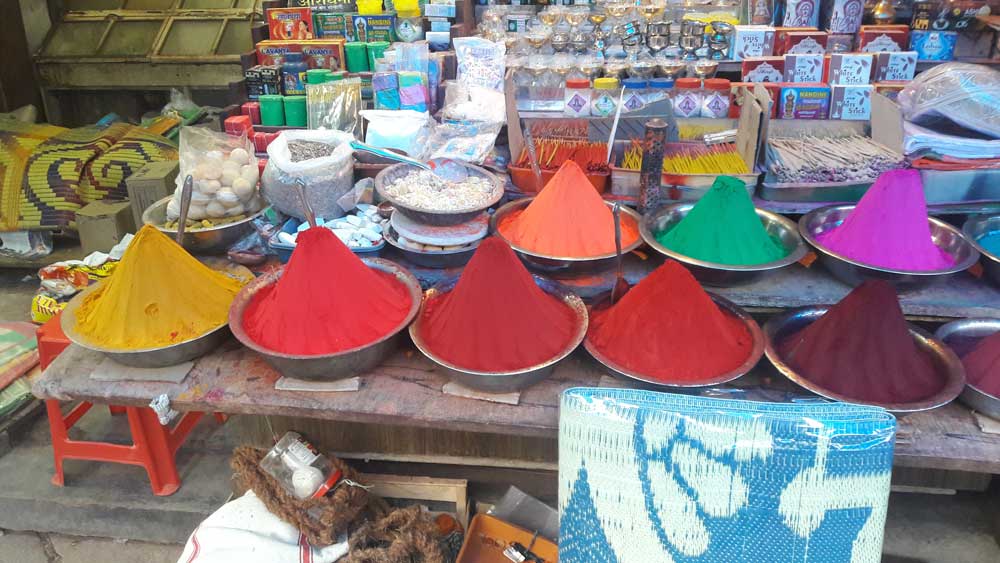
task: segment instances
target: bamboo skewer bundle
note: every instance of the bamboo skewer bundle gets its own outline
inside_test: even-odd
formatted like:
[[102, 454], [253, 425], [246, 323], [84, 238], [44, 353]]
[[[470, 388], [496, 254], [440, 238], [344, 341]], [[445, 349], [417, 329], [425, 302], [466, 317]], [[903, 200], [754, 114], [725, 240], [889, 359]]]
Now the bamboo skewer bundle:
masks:
[[885, 171], [905, 167], [905, 159], [902, 155], [866, 137], [854, 135], [845, 137], [823, 137], [807, 136], [799, 138], [777, 138], [768, 140], [767, 151], [768, 170], [782, 183], [808, 183], [872, 181]]

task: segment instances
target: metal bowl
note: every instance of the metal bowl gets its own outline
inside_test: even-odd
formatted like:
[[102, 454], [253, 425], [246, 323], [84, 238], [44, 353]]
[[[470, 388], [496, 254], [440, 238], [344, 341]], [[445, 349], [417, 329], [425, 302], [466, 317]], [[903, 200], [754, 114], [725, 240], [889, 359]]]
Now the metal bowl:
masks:
[[455, 211], [430, 211], [414, 208], [406, 205], [393, 198], [386, 193], [385, 187], [397, 179], [419, 169], [407, 163], [400, 163], [388, 167], [378, 173], [375, 179], [375, 187], [380, 198], [391, 203], [393, 207], [419, 223], [442, 226], [463, 223], [471, 220], [500, 201], [504, 193], [504, 183], [495, 175], [482, 168], [468, 164], [461, 163], [467, 170], [469, 175], [481, 177], [493, 184], [493, 193], [487, 205]]
[[[516, 200], [502, 206], [490, 217], [490, 232], [507, 242], [528, 268], [534, 271], [554, 277], [571, 278], [606, 271], [616, 266], [616, 256], [615, 252], [587, 258], [550, 256], [534, 252], [518, 246], [503, 236], [498, 227], [501, 221], [509, 215], [528, 206], [535, 198], [531, 197]], [[641, 223], [642, 215], [627, 206], [621, 206], [622, 223], [631, 219], [638, 227]], [[644, 243], [641, 236], [635, 242], [623, 246], [622, 253], [626, 254], [636, 249]], [[613, 207], [613, 202], [605, 202], [609, 207]]]
[[974, 246], [954, 227], [937, 218], [928, 217], [933, 243], [954, 258], [956, 262], [951, 268], [933, 271], [915, 271], [893, 270], [859, 262], [836, 253], [818, 243], [815, 237], [841, 224], [854, 209], [856, 205], [834, 205], [813, 210], [800, 218], [799, 229], [802, 236], [818, 253], [820, 262], [838, 279], [851, 286], [856, 286], [869, 279], [880, 279], [890, 282], [899, 290], [912, 289], [946, 279], [971, 267], [979, 259], [979, 254]]
[[634, 371], [613, 361], [598, 350], [592, 343], [589, 338], [585, 339], [583, 345], [588, 352], [614, 376], [639, 382], [645, 385], [661, 388], [693, 388], [719, 385], [732, 381], [749, 372], [758, 363], [764, 352], [764, 338], [760, 327], [752, 317], [731, 301], [715, 294], [709, 293], [714, 302], [726, 313], [740, 319], [749, 332], [753, 343], [752, 349], [745, 362], [733, 370], [714, 377], [696, 382], [665, 383], [661, 380]]
[[996, 215], [973, 215], [967, 219], [962, 228], [962, 232], [966, 239], [983, 257], [981, 261], [985, 275], [989, 281], [996, 285], [1000, 286], [1000, 257], [989, 252], [978, 243], [979, 238], [992, 232], [1000, 231], [1000, 214]]
[[421, 266], [440, 269], [463, 266], [470, 260], [478, 247], [480, 241], [474, 242], [459, 250], [451, 251], [418, 251], [401, 245], [398, 241], [398, 235], [390, 226], [384, 233], [384, 238], [387, 243], [400, 251], [406, 259], [414, 264]]
[[[240, 221], [229, 223], [215, 227], [202, 229], [186, 229], [181, 246], [193, 254], [216, 254], [225, 253], [236, 242], [253, 231], [252, 221], [266, 212], [270, 206], [264, 208]], [[144, 224], [152, 225], [172, 239], [176, 237], [177, 229], [168, 229], [161, 227], [166, 219], [166, 207], [173, 196], [168, 196], [149, 206], [142, 214], [142, 220]]]
[[421, 289], [418, 281], [408, 270], [393, 262], [378, 258], [362, 258], [363, 262], [371, 268], [391, 274], [408, 288], [411, 299], [411, 307], [402, 322], [386, 335], [376, 341], [354, 348], [331, 354], [317, 355], [301, 355], [287, 354], [268, 349], [252, 340], [244, 329], [243, 320], [246, 309], [260, 290], [276, 282], [284, 274], [281, 270], [259, 277], [244, 288], [235, 298], [229, 312], [229, 321], [232, 332], [241, 343], [259, 354], [278, 371], [287, 377], [304, 380], [331, 381], [359, 375], [376, 367], [392, 353], [400, 342], [403, 329], [412, 321], [420, 307]]
[[[935, 338], [954, 349], [958, 340], [963, 339], [968, 340], [969, 350], [980, 339], [1000, 331], [1000, 319], [990, 318], [970, 318], [949, 322], [939, 327], [935, 333]], [[1000, 397], [988, 393], [966, 381], [966, 385], [958, 400], [976, 411], [981, 412], [993, 418], [1000, 419]], [[962, 349], [955, 352], [962, 353]]]
[[848, 403], [874, 405], [896, 413], [909, 413], [929, 410], [946, 405], [958, 397], [965, 385], [965, 375], [963, 366], [952, 350], [916, 326], [909, 324], [909, 330], [919, 350], [929, 355], [939, 373], [945, 380], [945, 384], [936, 394], [921, 401], [909, 403], [873, 403], [847, 397], [821, 387], [797, 372], [785, 362], [778, 351], [778, 343], [817, 320], [828, 311], [828, 306], [812, 306], [795, 309], [771, 318], [764, 326], [766, 356], [779, 372], [790, 381], [818, 395], [833, 400]]
[[142, 368], [156, 368], [176, 365], [199, 357], [215, 350], [229, 338], [230, 332], [226, 323], [200, 336], [178, 343], [162, 347], [124, 350], [104, 348], [91, 344], [86, 337], [76, 330], [76, 314], [86, 297], [103, 286], [103, 282], [88, 287], [72, 298], [62, 312], [60, 324], [62, 330], [70, 341], [84, 348], [102, 353], [124, 365]]
[[[573, 310], [576, 315], [577, 323], [576, 331], [567, 346], [545, 362], [524, 369], [504, 372], [486, 372], [471, 370], [454, 365], [434, 354], [423, 339], [421, 333], [423, 310], [409, 329], [410, 336], [417, 349], [429, 359], [441, 367], [449, 378], [467, 387], [493, 393], [514, 392], [528, 387], [547, 377], [554, 369], [556, 364], [576, 349], [585, 336], [588, 328], [588, 315], [586, 307], [582, 300], [574, 294], [561, 290], [552, 282], [536, 276], [535, 281], [546, 292], [561, 300]], [[429, 289], [424, 296], [424, 304], [436, 296], [454, 289], [457, 279], [448, 283]]]
[[669, 230], [686, 216], [696, 204], [694, 201], [669, 205], [645, 216], [640, 225], [640, 233], [644, 241], [658, 252], [683, 264], [691, 271], [694, 277], [704, 284], [725, 287], [749, 282], [765, 274], [798, 262], [807, 254], [807, 248], [799, 234], [794, 222], [780, 215], [760, 209], [754, 209], [768, 234], [780, 243], [786, 254], [781, 260], [755, 265], [729, 265], [704, 261], [683, 255], [666, 247], [657, 240], [656, 234]]

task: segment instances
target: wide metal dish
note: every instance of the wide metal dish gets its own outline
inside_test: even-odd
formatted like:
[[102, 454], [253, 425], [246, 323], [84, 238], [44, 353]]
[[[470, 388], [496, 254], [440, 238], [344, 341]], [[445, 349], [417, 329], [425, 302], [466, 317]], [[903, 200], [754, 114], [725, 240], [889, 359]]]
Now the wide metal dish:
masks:
[[487, 205], [455, 211], [431, 211], [415, 208], [407, 205], [390, 196], [386, 191], [386, 186], [397, 179], [405, 176], [420, 169], [407, 163], [400, 163], [388, 167], [378, 173], [375, 179], [375, 189], [381, 199], [390, 202], [393, 207], [417, 222], [426, 224], [443, 226], [463, 223], [471, 220], [500, 201], [504, 193], [504, 184], [497, 176], [482, 168], [468, 164], [461, 163], [466, 169], [469, 175], [484, 178], [493, 185], [493, 192]]
[[874, 405], [896, 413], [909, 413], [929, 410], [946, 405], [959, 396], [965, 386], [965, 376], [964, 369], [959, 359], [952, 350], [916, 326], [909, 324], [909, 331], [919, 350], [927, 354], [945, 383], [937, 393], [921, 401], [906, 403], [880, 403], [868, 402], [844, 396], [824, 388], [811, 381], [788, 365], [778, 351], [778, 345], [790, 336], [814, 322], [827, 312], [828, 306], [812, 306], [792, 310], [772, 318], [766, 322], [764, 328], [766, 356], [779, 372], [790, 381], [805, 389], [828, 399], [848, 403]]
[[613, 375], [623, 379], [636, 381], [644, 385], [667, 389], [676, 388], [693, 388], [719, 385], [732, 381], [749, 372], [758, 363], [764, 352], [764, 338], [761, 328], [753, 318], [734, 303], [720, 296], [710, 293], [710, 297], [723, 312], [741, 320], [749, 332], [753, 345], [750, 353], [746, 360], [738, 367], [730, 371], [709, 379], [705, 379], [697, 382], [686, 382], [666, 383], [661, 380], [634, 371], [613, 361], [598, 350], [587, 337], [582, 344], [588, 352]]
[[731, 265], [709, 262], [686, 256], [670, 249], [657, 240], [656, 234], [669, 230], [682, 220], [694, 207], [696, 203], [678, 203], [666, 206], [646, 215], [640, 223], [640, 233], [643, 240], [658, 252], [685, 265], [691, 272], [694, 277], [704, 284], [718, 286], [730, 286], [749, 282], [765, 274], [796, 263], [806, 255], [807, 248], [799, 234], [794, 222], [778, 214], [759, 209], [755, 210], [769, 236], [779, 242], [786, 254], [780, 260], [754, 265]]
[[[963, 355], [971, 350], [977, 344], [979, 340], [1000, 331], [1000, 319], [992, 318], [970, 318], [949, 322], [939, 327], [935, 333], [935, 337], [950, 347], [958, 355]], [[967, 380], [965, 388], [957, 399], [974, 410], [1000, 420], [1000, 397], [987, 393]]]
[[469, 262], [478, 247], [480, 241], [474, 242], [459, 250], [451, 251], [418, 251], [401, 245], [398, 240], [398, 235], [391, 226], [383, 232], [383, 237], [388, 244], [396, 248], [408, 261], [420, 266], [442, 269], [463, 266]]
[[[519, 370], [500, 372], [486, 372], [471, 370], [454, 365], [434, 354], [423, 339], [421, 332], [423, 309], [409, 329], [410, 336], [416, 348], [429, 359], [441, 367], [449, 378], [467, 387], [493, 393], [514, 392], [530, 386], [547, 377], [554, 369], [556, 364], [576, 349], [585, 336], [588, 328], [588, 315], [586, 307], [582, 300], [574, 294], [562, 290], [550, 281], [536, 276], [535, 281], [546, 292], [562, 301], [575, 312], [577, 323], [576, 330], [567, 345], [550, 359], [537, 365]], [[424, 296], [424, 303], [438, 295], [452, 290], [457, 282], [457, 280], [429, 289]]]
[[197, 358], [215, 350], [229, 338], [230, 333], [226, 323], [200, 336], [181, 342], [167, 346], [152, 348], [124, 350], [105, 348], [91, 344], [85, 335], [80, 334], [76, 329], [77, 312], [86, 297], [100, 288], [104, 282], [90, 286], [73, 297], [62, 312], [60, 324], [62, 330], [70, 341], [84, 348], [102, 353], [124, 365], [142, 368], [156, 368], [176, 365]]
[[[270, 208], [266, 206], [257, 212], [239, 221], [204, 229], [186, 229], [184, 235], [181, 246], [193, 254], [219, 254], [227, 252], [232, 245], [253, 231], [252, 221], [262, 215]], [[166, 219], [166, 207], [173, 196], [168, 196], [149, 206], [142, 214], [142, 220], [144, 224], [152, 225], [172, 239], [176, 239], [177, 229], [167, 229], [162, 227]]]
[[989, 281], [996, 285], [1000, 286], [1000, 257], [989, 252], [977, 242], [980, 238], [992, 232], [1000, 231], [1000, 214], [980, 215], [970, 216], [963, 225], [962, 231], [966, 239], [983, 257], [981, 261], [985, 275]]
[[[555, 277], [568, 278], [602, 272], [614, 268], [616, 264], [616, 255], [614, 251], [607, 254], [585, 258], [548, 256], [531, 251], [517, 245], [505, 238], [498, 228], [501, 221], [507, 216], [528, 206], [535, 198], [531, 197], [516, 200], [502, 206], [490, 217], [490, 232], [508, 243], [526, 266], [533, 271]], [[638, 230], [643, 217], [634, 210], [626, 206], [621, 206], [622, 225], [631, 220]], [[626, 254], [636, 249], [644, 243], [641, 236], [631, 244], [623, 244], [622, 253]], [[613, 202], [605, 202], [609, 207], [613, 207]]]
[[979, 254], [975, 247], [966, 239], [958, 229], [937, 218], [929, 217], [931, 234], [934, 244], [954, 258], [955, 263], [951, 268], [933, 271], [915, 271], [893, 270], [859, 262], [834, 252], [823, 246], [816, 240], [817, 236], [841, 224], [854, 209], [855, 205], [838, 205], [824, 207], [814, 210], [801, 217], [799, 221], [799, 232], [809, 245], [816, 249], [820, 261], [836, 278], [849, 285], [856, 286], [869, 279], [881, 279], [892, 283], [898, 290], [913, 289], [935, 282], [944, 280], [971, 267], [979, 258]]
[[230, 309], [229, 318], [231, 330], [238, 340], [250, 349], [256, 352], [284, 376], [301, 380], [330, 381], [351, 377], [371, 370], [384, 361], [397, 347], [401, 339], [403, 329], [412, 321], [420, 307], [421, 289], [418, 281], [408, 270], [393, 262], [378, 258], [362, 258], [363, 262], [371, 268], [391, 274], [408, 288], [411, 299], [410, 309], [401, 323], [380, 339], [365, 345], [331, 354], [317, 355], [303, 355], [287, 354], [268, 349], [252, 340], [245, 331], [243, 321], [246, 309], [260, 290], [276, 282], [283, 273], [283, 269], [258, 278], [245, 287], [236, 297]]

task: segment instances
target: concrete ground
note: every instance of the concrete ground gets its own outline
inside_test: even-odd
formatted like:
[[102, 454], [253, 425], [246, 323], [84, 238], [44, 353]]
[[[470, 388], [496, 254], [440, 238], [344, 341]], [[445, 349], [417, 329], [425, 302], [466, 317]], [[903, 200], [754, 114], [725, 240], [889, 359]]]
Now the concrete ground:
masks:
[[[224, 501], [229, 476], [224, 465], [225, 450], [231, 447], [223, 431], [206, 429], [203, 437], [186, 445], [197, 453], [188, 453], [189, 464], [179, 468], [187, 484], [173, 497], [157, 498], [148, 493], [141, 470], [117, 465], [76, 462], [67, 466], [67, 489], [57, 489], [47, 484], [51, 474], [51, 457], [46, 445], [47, 424], [40, 418], [26, 440], [0, 460], [0, 528], [25, 528], [14, 524], [31, 522], [29, 531], [6, 531], [0, 538], [0, 563], [94, 563], [117, 562], [172, 563], [180, 556], [183, 538], [200, 512], [206, 514]], [[1000, 563], [1000, 550], [994, 533], [1000, 530], [997, 507], [989, 504], [997, 500], [985, 493], [961, 493], [954, 495], [894, 493], [891, 499], [885, 535], [883, 563]], [[164, 544], [93, 537], [99, 534], [80, 532], [80, 522], [71, 522], [88, 494], [92, 505], [112, 505], [126, 515], [120, 529], [131, 529], [131, 537], [152, 538], [148, 527], [134, 526], [137, 517], [128, 515], [130, 510], [163, 511], [162, 521], [171, 527]], [[38, 282], [31, 271], [0, 270], [0, 320], [28, 320], [28, 308]], [[82, 432], [120, 432], [123, 420], [114, 420], [105, 413], [95, 417], [94, 427], [85, 427]], [[15, 504], [20, 507], [29, 500], [35, 502], [35, 511], [58, 512], [54, 514], [9, 513], [8, 509]], [[113, 520], [94, 527], [114, 526]], [[18, 487], [19, 491], [4, 491], [4, 487]], [[65, 508], [55, 508], [57, 502], [65, 502]], [[88, 536], [64, 535], [67, 531]], [[115, 536], [109, 530], [98, 535]]]

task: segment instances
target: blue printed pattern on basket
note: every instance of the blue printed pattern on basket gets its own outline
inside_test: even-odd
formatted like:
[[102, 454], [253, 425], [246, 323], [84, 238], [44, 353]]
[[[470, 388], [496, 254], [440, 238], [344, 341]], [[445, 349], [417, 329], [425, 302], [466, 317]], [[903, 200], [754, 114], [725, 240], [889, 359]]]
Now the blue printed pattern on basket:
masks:
[[560, 560], [564, 563], [879, 563], [890, 483], [896, 419], [883, 409], [845, 404], [775, 404], [693, 397], [637, 390], [580, 388], [565, 391], [561, 404], [559, 447]]

